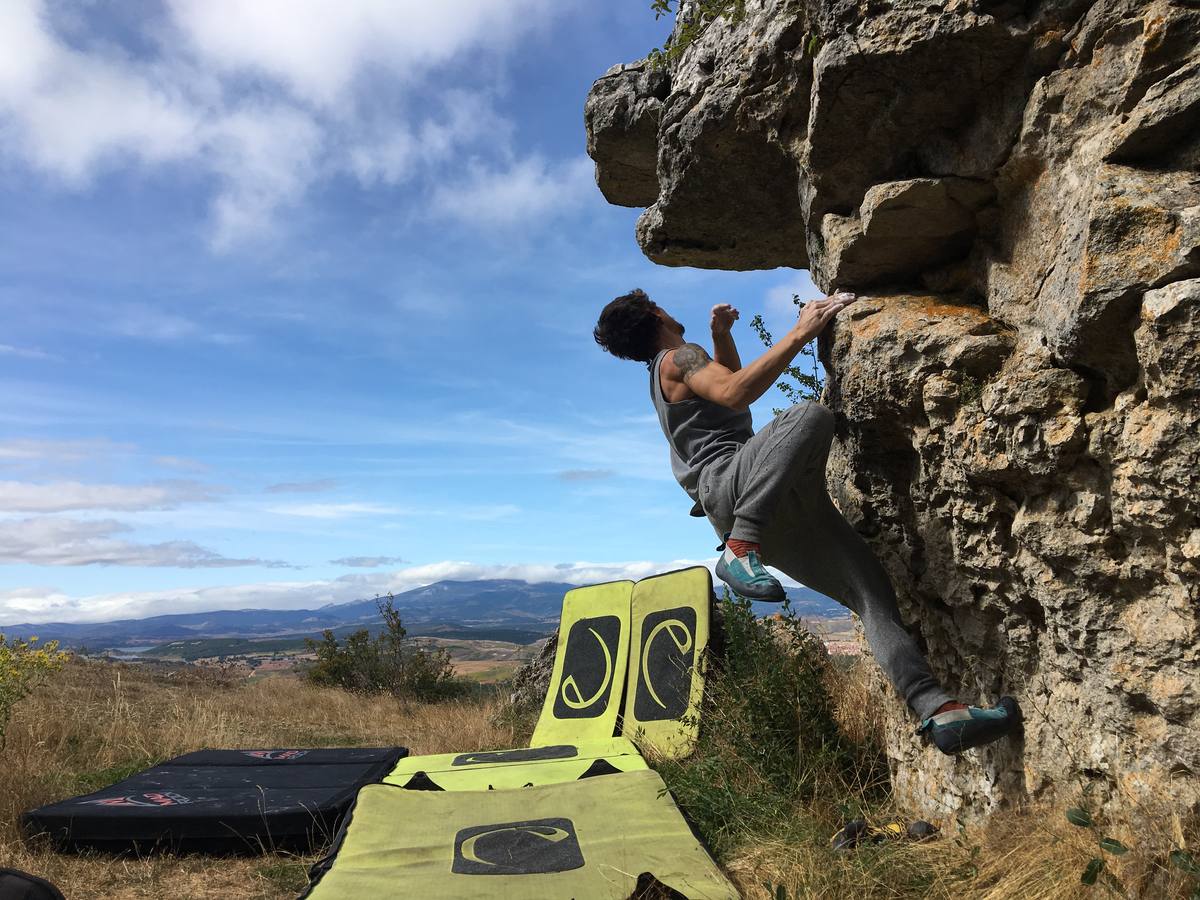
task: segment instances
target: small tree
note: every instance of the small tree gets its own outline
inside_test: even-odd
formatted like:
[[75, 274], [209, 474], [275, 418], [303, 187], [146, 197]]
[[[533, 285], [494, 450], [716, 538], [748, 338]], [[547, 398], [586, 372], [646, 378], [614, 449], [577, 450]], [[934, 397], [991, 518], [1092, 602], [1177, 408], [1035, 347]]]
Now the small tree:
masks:
[[331, 630], [325, 630], [321, 640], [306, 639], [307, 646], [318, 657], [305, 675], [312, 684], [340, 687], [350, 691], [373, 694], [386, 693], [399, 697], [433, 700], [445, 699], [462, 693], [465, 686], [454, 678], [454, 670], [448, 651], [442, 648], [427, 648], [408, 637], [390, 591], [386, 598], [375, 598], [384, 625], [374, 637], [367, 628], [355, 631], [340, 642]]
[[39, 681], [50, 674], [59, 671], [65, 664], [69, 654], [58, 650], [58, 641], [50, 641], [36, 648], [37, 638], [6, 640], [4, 634], [0, 632], [0, 747], [3, 746], [6, 730], [14, 705], [28, 695]]

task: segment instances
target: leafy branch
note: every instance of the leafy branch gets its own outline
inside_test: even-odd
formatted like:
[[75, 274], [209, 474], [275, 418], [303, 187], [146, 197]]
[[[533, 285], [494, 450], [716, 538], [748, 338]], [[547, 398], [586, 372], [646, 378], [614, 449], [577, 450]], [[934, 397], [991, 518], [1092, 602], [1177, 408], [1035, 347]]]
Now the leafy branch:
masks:
[[[815, 342], [811, 342], [802, 349], [798, 359], [806, 357], [811, 371], [804, 371], [800, 365], [789, 365], [784, 371], [785, 380], [780, 381], [775, 385], [792, 406], [806, 400], [819, 400], [824, 387], [824, 381], [819, 368]], [[755, 315], [750, 324], [764, 346], [770, 348], [774, 342], [773, 337], [766, 327], [761, 315]], [[793, 294], [792, 301], [799, 311], [802, 302], [798, 294]], [[773, 413], [777, 415], [783, 410], [773, 408]]]
[[[687, 17], [681, 20], [678, 30], [669, 37], [663, 47], [652, 49], [649, 54], [650, 64], [657, 69], [678, 60], [689, 46], [718, 18], [724, 17], [733, 25], [744, 19], [746, 0], [697, 0], [687, 12]], [[684, 0], [652, 0], [651, 7], [656, 19], [681, 11]]]

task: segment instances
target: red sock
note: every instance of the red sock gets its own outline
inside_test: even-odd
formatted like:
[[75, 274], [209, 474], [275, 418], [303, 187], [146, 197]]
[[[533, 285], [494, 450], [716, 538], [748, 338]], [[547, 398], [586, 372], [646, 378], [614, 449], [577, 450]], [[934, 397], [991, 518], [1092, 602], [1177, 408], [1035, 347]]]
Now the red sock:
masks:
[[937, 715], [942, 713], [960, 709], [968, 709], [967, 705], [960, 702], [951, 701], [941, 705], [932, 715]]
[[737, 557], [741, 558], [746, 556], [751, 551], [761, 554], [759, 543], [746, 541], [735, 539], [728, 539], [726, 543], [727, 548], [731, 550]]

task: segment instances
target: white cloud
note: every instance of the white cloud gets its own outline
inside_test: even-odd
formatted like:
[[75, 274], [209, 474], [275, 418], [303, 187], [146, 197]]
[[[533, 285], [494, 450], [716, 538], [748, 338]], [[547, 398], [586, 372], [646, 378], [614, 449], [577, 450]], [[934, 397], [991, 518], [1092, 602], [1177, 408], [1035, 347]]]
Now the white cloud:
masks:
[[292, 504], [268, 508], [266, 511], [273, 514], [305, 518], [326, 519], [340, 519], [361, 516], [388, 516], [401, 514], [406, 511], [398, 507], [368, 502], [343, 502], [335, 503]]
[[0, 355], [5, 355], [14, 356], [20, 358], [42, 360], [57, 360], [58, 358], [46, 352], [34, 347], [20, 347], [12, 345], [0, 343]]
[[8, 137], [17, 141], [29, 162], [74, 184], [84, 183], [97, 163], [109, 156], [120, 154], [155, 163], [188, 156], [195, 144], [201, 117], [170, 86], [150, 78], [116, 50], [86, 52], [70, 47], [53, 32], [46, 6], [39, 0], [9, 0], [0, 7], [0, 105], [17, 127], [9, 130]]
[[270, 485], [263, 489], [265, 493], [318, 493], [334, 489], [338, 482], [334, 479], [328, 478], [301, 482], [283, 482]]
[[[83, 188], [104, 168], [177, 166], [213, 178], [212, 245], [224, 251], [272, 232], [284, 210], [296, 205], [320, 180], [350, 173], [365, 186], [398, 184], [475, 146], [510, 158], [510, 124], [492, 108], [493, 83], [488, 61], [502, 56], [519, 38], [563, 11], [553, 0], [461, 0], [453, 9], [417, 0], [165, 0], [162, 9], [149, 8], [134, 51], [92, 38], [85, 22], [92, 9], [69, 12], [44, 0], [8, 0], [0, 6], [0, 125], [8, 154], [72, 187]], [[555, 167], [536, 159], [516, 163], [506, 172], [478, 171], [464, 188], [485, 203], [484, 213], [495, 221], [548, 208], [549, 194], [573, 190], [582, 161]], [[445, 73], [461, 61], [477, 85], [472, 91], [453, 85]], [[67, 41], [58, 28], [74, 17], [81, 40]]]
[[131, 530], [129, 526], [113, 520], [78, 520], [56, 517], [37, 517], [20, 520], [0, 520], [0, 564], [27, 564], [45, 566], [115, 565], [145, 567], [216, 568], [240, 566], [264, 566], [279, 567], [286, 564], [275, 561], [229, 558], [189, 541], [172, 541], [153, 544], [140, 544], [115, 536]]
[[89, 334], [101, 331], [124, 338], [162, 343], [177, 343], [182, 342], [227, 345], [245, 342], [249, 339], [247, 335], [216, 331], [194, 318], [153, 303], [113, 302], [97, 301], [92, 304], [92, 315], [85, 324]]
[[387, 556], [353, 556], [330, 560], [330, 564], [358, 568], [375, 568], [387, 565], [396, 565], [406, 562], [401, 557]]
[[0, 442], [0, 466], [7, 463], [22, 464], [33, 462], [56, 463], [71, 463], [132, 453], [136, 448], [132, 444], [116, 442], [104, 438], [61, 441], [33, 439], [16, 439]]
[[159, 466], [169, 468], [195, 472], [207, 472], [211, 467], [200, 461], [178, 456], [169, 455], [153, 456], [152, 463]]
[[9, 624], [21, 624], [21, 620], [33, 616], [42, 616], [47, 621], [57, 618], [56, 611], [60, 609], [75, 609], [77, 602], [57, 588], [48, 586], [28, 586], [0, 591], [0, 618], [6, 619]]
[[482, 228], [530, 225], [578, 206], [595, 192], [592, 161], [584, 156], [556, 163], [534, 156], [515, 161], [506, 168], [498, 169], [476, 162], [469, 167], [468, 177], [463, 181], [439, 186], [434, 192], [431, 209], [434, 215]]
[[279, 515], [319, 519], [339, 519], [363, 516], [405, 516], [411, 518], [448, 518], [471, 521], [490, 521], [516, 515], [521, 511], [518, 506], [507, 504], [472, 506], [452, 506], [424, 509], [400, 507], [370, 502], [346, 502], [299, 504], [290, 504], [267, 508], [267, 512]]
[[216, 169], [225, 185], [214, 204], [215, 224], [214, 247], [227, 250], [242, 237], [270, 230], [277, 210], [298, 200], [316, 178], [320, 146], [324, 136], [320, 125], [305, 112], [283, 105], [261, 104], [232, 111], [213, 125], [212, 156]]
[[404, 80], [413, 81], [429, 70], [479, 48], [503, 48], [523, 32], [549, 17], [558, 5], [548, 0], [461, 0], [452, 7], [423, 0], [258, 0], [169, 0], [168, 6], [179, 31], [200, 58], [227, 73], [259, 75], [286, 84], [294, 95], [312, 104], [327, 105], [343, 100], [366, 68], [381, 68]]
[[189, 481], [174, 481], [143, 485], [91, 484], [64, 481], [48, 483], [0, 481], [0, 512], [39, 512], [44, 513], [88, 509], [121, 510], [157, 510], [174, 508], [184, 503], [212, 501], [221, 489]]
[[418, 124], [402, 128], [391, 122], [382, 131], [365, 133], [346, 149], [346, 167], [366, 186], [400, 184], [410, 179], [418, 172], [451, 158], [459, 148], [485, 142], [506, 148], [511, 140], [512, 123], [495, 112], [490, 97], [458, 89], [449, 89], [439, 98], [435, 112]]

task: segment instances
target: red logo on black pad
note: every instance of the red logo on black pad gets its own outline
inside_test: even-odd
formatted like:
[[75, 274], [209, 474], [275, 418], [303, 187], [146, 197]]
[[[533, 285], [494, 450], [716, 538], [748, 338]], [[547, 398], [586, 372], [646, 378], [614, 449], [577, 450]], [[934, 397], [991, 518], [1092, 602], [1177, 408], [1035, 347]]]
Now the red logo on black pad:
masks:
[[293, 760], [304, 756], [309, 752], [306, 750], [253, 750], [251, 751], [242, 751], [243, 754], [254, 758], [269, 760]]
[[131, 795], [104, 798], [82, 801], [82, 805], [96, 805], [110, 807], [130, 807], [157, 808], [188, 804], [193, 803], [193, 799], [177, 793], [168, 791], [158, 791]]

